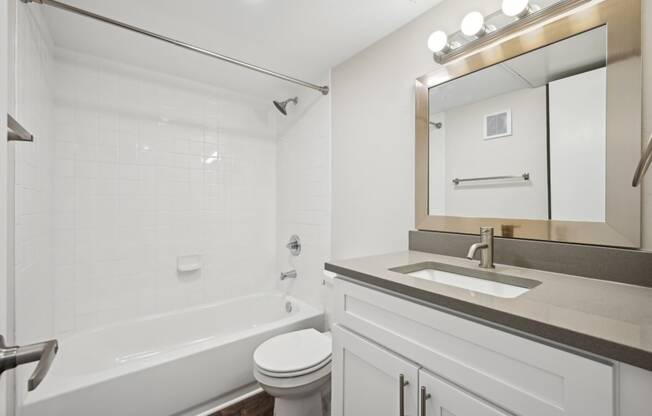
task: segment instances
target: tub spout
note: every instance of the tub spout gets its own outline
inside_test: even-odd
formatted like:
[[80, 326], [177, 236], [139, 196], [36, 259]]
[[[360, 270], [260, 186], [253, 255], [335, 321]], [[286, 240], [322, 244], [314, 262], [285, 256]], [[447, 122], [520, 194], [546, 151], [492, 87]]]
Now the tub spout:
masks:
[[280, 276], [280, 280], [282, 281], [288, 279], [294, 279], [297, 277], [297, 273], [296, 270], [292, 270], [287, 272], [282, 272]]

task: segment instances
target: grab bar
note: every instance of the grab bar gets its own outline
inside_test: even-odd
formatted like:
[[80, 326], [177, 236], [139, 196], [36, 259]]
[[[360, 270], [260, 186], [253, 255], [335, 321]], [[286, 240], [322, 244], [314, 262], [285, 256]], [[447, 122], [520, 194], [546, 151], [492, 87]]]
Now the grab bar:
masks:
[[642, 156], [634, 174], [632, 182], [632, 187], [637, 187], [640, 183], [649, 167], [652, 162], [652, 134], [648, 141], [647, 147]]
[[521, 179], [525, 181], [530, 180], [530, 173], [523, 173], [522, 175], [514, 176], [496, 176], [488, 177], [466, 178], [463, 179], [457, 178], [452, 179], [453, 184], [458, 185], [463, 182], [482, 181], [491, 180], [514, 179]]
[[8, 132], [7, 141], [13, 141], [34, 142], [34, 136], [30, 133], [19, 123], [14, 119], [11, 115], [7, 114], [7, 122]]
[[4, 371], [12, 369], [20, 365], [35, 362], [39, 362], [28, 380], [28, 391], [32, 391], [37, 388], [47, 374], [58, 350], [58, 340], [54, 340], [23, 346], [6, 346], [3, 335], [0, 335], [0, 376]]

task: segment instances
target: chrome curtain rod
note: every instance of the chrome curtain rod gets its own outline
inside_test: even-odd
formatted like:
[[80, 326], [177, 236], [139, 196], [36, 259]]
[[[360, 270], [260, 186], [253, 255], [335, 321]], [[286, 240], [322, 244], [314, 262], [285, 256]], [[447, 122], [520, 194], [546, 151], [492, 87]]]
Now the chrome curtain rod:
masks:
[[54, 0], [21, 0], [24, 4], [35, 3], [46, 5], [87, 17], [115, 26], [172, 44], [173, 45], [211, 57], [251, 70], [305, 87], [320, 91], [324, 95], [329, 94], [329, 87], [317, 85], [264, 68], [215, 52], [205, 49], [171, 38], [116, 20], [102, 16], [92, 12]]

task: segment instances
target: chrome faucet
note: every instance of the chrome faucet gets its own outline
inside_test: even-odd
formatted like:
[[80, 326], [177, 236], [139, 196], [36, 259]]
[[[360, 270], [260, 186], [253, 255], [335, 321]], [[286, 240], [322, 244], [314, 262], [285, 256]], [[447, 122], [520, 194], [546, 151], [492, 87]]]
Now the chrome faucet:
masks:
[[481, 249], [481, 258], [479, 267], [489, 269], [494, 268], [493, 260], [494, 250], [494, 243], [493, 239], [494, 235], [494, 229], [490, 227], [481, 227], [480, 232], [481, 241], [472, 245], [469, 250], [467, 256], [468, 259], [473, 260], [477, 251]]
[[291, 270], [287, 272], [282, 272], [280, 276], [280, 280], [282, 281], [288, 279], [293, 279], [297, 278], [297, 274], [296, 270]]

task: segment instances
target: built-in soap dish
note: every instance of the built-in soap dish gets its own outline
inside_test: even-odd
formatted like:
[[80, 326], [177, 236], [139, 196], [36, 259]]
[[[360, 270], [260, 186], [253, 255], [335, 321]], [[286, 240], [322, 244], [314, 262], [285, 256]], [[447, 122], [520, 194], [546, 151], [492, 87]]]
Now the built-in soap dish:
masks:
[[202, 266], [201, 257], [200, 255], [187, 255], [183, 256], [179, 256], [177, 259], [177, 268], [178, 272], [182, 273], [186, 273], [195, 271], [200, 270]]

